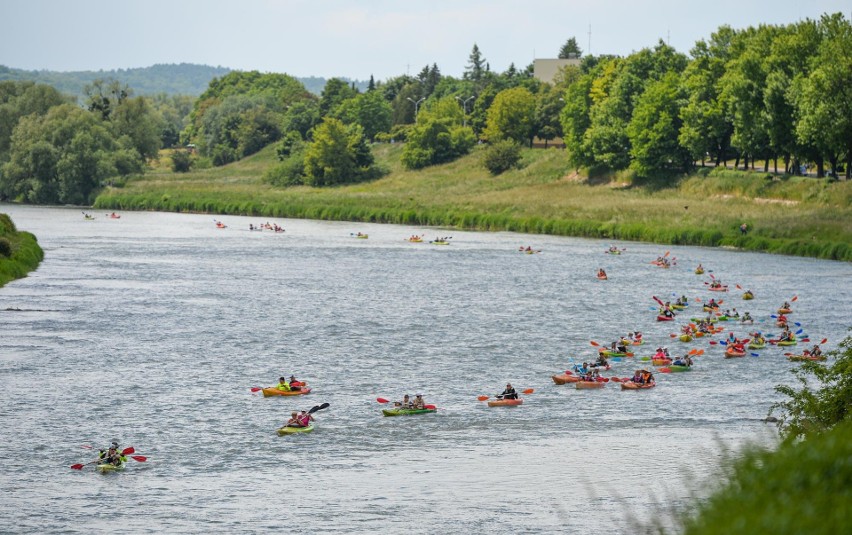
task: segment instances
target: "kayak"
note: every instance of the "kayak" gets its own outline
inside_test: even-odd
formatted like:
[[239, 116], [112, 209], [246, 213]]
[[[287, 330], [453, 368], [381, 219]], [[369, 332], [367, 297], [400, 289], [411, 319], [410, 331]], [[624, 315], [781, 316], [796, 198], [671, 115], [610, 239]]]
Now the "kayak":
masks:
[[683, 310], [685, 309], [687, 305], [673, 304], [669, 306], [675, 310]]
[[658, 358], [652, 358], [652, 364], [655, 366], [663, 366], [668, 365], [672, 363], [672, 359], [668, 358], [656, 359]]
[[277, 432], [279, 436], [282, 436], [290, 434], [303, 433], [308, 433], [314, 431], [314, 424], [311, 424], [306, 427], [288, 427], [286, 426], [278, 429]]
[[728, 287], [726, 286], [723, 286], [719, 287], [708, 287], [709, 292], [710, 291], [721, 292], [726, 292], [728, 291]]
[[625, 381], [621, 383], [621, 390], [630, 390], [647, 389], [652, 388], [656, 386], [655, 382], [645, 384], [635, 383], [632, 381]]
[[96, 470], [102, 473], [105, 473], [119, 471], [123, 471], [125, 468], [125, 463], [123, 462], [118, 465], [110, 464], [109, 463], [103, 464], [96, 464]]
[[827, 356], [821, 355], [817, 356], [811, 355], [788, 355], [787, 357], [789, 361], [825, 361]]
[[725, 354], [725, 358], [735, 358], [744, 357], [745, 355], [745, 351], [738, 351], [731, 347], [726, 349]]
[[730, 318], [726, 315], [719, 315], [721, 316], [717, 316], [717, 320], [720, 321], [728, 321], [729, 319]]
[[605, 252], [607, 253], [605, 254], [620, 255], [621, 253], [622, 252], [617, 250], [611, 251], [613, 250], [609, 250]]
[[764, 343], [755, 343], [753, 342], [748, 344], [748, 349], [755, 349], [753, 350], [761, 349], [765, 348], [766, 345], [764, 341]]
[[657, 317], [657, 321], [661, 322], [666, 321], [672, 321], [676, 318], [672, 317], [674, 316], [670, 317], [662, 315], [658, 315]]
[[605, 275], [598, 274], [597, 277], [600, 280], [607, 280], [607, 276]]
[[707, 305], [703, 305], [703, 311], [706, 312], [713, 312], [718, 311], [719, 307], [720, 306], [715, 306], [715, 307]]
[[311, 393], [311, 388], [302, 388], [301, 390], [297, 390], [285, 391], [281, 390], [276, 387], [269, 387], [261, 389], [264, 397], [279, 396], [290, 396], [305, 395]]
[[782, 346], [790, 346], [795, 345], [797, 344], [796, 340], [787, 340], [785, 341], [779, 341], [778, 340], [777, 345]]
[[573, 383], [579, 381], [579, 377], [574, 375], [562, 374], [552, 375], [553, 382], [558, 385], [562, 385], [568, 383]]
[[414, 243], [422, 243], [423, 241], [423, 239], [418, 237], [411, 237], [413, 238], [409, 238], [408, 241]]
[[691, 366], [677, 365], [672, 364], [668, 366], [671, 372], [684, 372], [691, 371]]
[[429, 243], [436, 245], [449, 245], [450, 243], [449, 241], [437, 240], [433, 241], [432, 241]]
[[742, 297], [743, 300], [752, 300], [754, 297], [754, 295], [749, 293], [744, 293]]
[[693, 340], [693, 336], [688, 334], [682, 334], [679, 336], [679, 340], [682, 342], [689, 342]]
[[704, 274], [704, 270], [702, 269], [696, 269], [695, 272], [695, 274], [699, 275]]
[[792, 309], [788, 308], [779, 308], [777, 312], [779, 314], [788, 314], [792, 313]]
[[645, 344], [644, 343], [644, 340], [635, 340], [630, 344], [632, 345], [636, 345], [636, 346]]
[[579, 381], [575, 383], [576, 389], [594, 389], [603, 388], [606, 383], [602, 381]]
[[604, 356], [611, 357], [633, 357], [634, 353], [630, 352], [624, 353], [607, 349], [608, 350], [602, 350], [598, 352]]
[[488, 401], [488, 407], [511, 406], [518, 406], [523, 404], [523, 399], [520, 398], [516, 399], [505, 399], [490, 401]]
[[433, 413], [437, 411], [437, 409], [410, 409], [397, 408], [393, 409], [383, 409], [382, 412], [384, 416], [416, 415], [422, 414]]

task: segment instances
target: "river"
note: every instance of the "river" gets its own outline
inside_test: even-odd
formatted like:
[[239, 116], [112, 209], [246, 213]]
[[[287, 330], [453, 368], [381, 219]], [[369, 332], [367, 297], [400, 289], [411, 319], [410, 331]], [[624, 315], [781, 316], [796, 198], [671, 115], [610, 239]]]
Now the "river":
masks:
[[[652, 295], [708, 299], [707, 277], [692, 273], [699, 262], [724, 282], [753, 289], [757, 299], [745, 303], [737, 291], [722, 295], [727, 306], [750, 311], [764, 332], [777, 333], [769, 315], [796, 295], [792, 317], [815, 341], [827, 337], [829, 350], [848, 334], [852, 269], [847, 263], [716, 249], [623, 242], [622, 256], [603, 255], [608, 242], [547, 236], [472, 232], [362, 223], [276, 220], [287, 232], [249, 232], [261, 218], [124, 211], [119, 219], [84, 220], [80, 209], [0, 205], [20, 229], [35, 233], [46, 254], [40, 269], [0, 290], [0, 419], [2, 423], [0, 527], [11, 532], [258, 532], [268, 530], [364, 533], [507, 532], [622, 533], [631, 531], [700, 496], [715, 482], [721, 457], [749, 441], [771, 443], [774, 429], [761, 421], [777, 397], [773, 386], [794, 381], [782, 347], [760, 351], [758, 357], [724, 360], [720, 346], [681, 343], [668, 337], [682, 322], [656, 323]], [[614, 382], [595, 392], [554, 385], [549, 376], [595, 356], [591, 341], [607, 343], [630, 330], [642, 330], [648, 343], [636, 355], [649, 355], [658, 344], [680, 353], [691, 347], [706, 349], [691, 373], [657, 374], [658, 387], [642, 392], [621, 391]], [[68, 468], [94, 458], [84, 446], [102, 447], [115, 438], [148, 458], [112, 475]], [[396, 399], [419, 393], [441, 410], [431, 415], [384, 418], [376, 397]], [[310, 434], [280, 437], [275, 432], [292, 411], [325, 402], [331, 406], [316, 413], [317, 430]], [[291, 374], [308, 381], [315, 391], [304, 397], [265, 398], [249, 390]], [[489, 408], [476, 397], [499, 393], [508, 380], [519, 389], [534, 388], [521, 408]], [[423, 233], [427, 240], [452, 235], [449, 247], [407, 242], [407, 236]], [[678, 265], [665, 271], [648, 263], [667, 250]], [[616, 363], [618, 376], [631, 375], [638, 362]], [[541, 249], [541, 254], [519, 254], [521, 245]], [[609, 281], [594, 278], [598, 267], [607, 269]], [[222, 219], [229, 227], [217, 230], [213, 219]]]

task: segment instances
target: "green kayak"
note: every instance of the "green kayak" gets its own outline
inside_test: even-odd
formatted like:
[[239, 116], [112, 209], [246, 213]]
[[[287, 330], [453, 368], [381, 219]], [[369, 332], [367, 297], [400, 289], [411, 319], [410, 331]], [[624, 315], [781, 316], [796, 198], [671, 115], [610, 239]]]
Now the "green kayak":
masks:
[[629, 352], [623, 353], [621, 352], [609, 350], [603, 350], [598, 353], [608, 357], [633, 357], [635, 353]]
[[420, 414], [433, 413], [438, 409], [403, 409], [399, 408], [397, 409], [383, 409], [382, 412], [384, 416], [414, 415]]
[[110, 464], [96, 464], [96, 470], [102, 473], [112, 472], [117, 471], [123, 471], [125, 468], [125, 463], [123, 462], [118, 465]]
[[757, 344], [755, 343], [751, 343], [746, 346], [750, 349], [762, 349], [766, 347], [766, 344], [764, 343]]
[[314, 425], [312, 424], [306, 427], [282, 427], [277, 430], [279, 436], [281, 436], [298, 433], [306, 433], [314, 431]]
[[691, 371], [691, 367], [689, 366], [677, 365], [669, 365], [668, 368], [669, 368], [671, 372], [682, 372]]

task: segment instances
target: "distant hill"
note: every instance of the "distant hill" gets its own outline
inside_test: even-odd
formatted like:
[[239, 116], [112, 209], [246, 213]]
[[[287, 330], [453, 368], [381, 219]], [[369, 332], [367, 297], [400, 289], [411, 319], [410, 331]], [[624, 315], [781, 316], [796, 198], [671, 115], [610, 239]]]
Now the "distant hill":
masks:
[[[64, 93], [78, 96], [82, 95], [84, 86], [97, 79], [111, 78], [128, 85], [136, 95], [152, 95], [161, 93], [191, 95], [197, 96], [207, 89], [209, 82], [215, 77], [221, 77], [229, 73], [233, 69], [219, 66], [215, 67], [204, 65], [182, 63], [180, 64], [159, 64], [143, 68], [90, 71], [76, 71], [66, 72], [42, 70], [38, 71], [31, 71], [7, 67], [0, 64], [0, 80], [29, 81], [50, 85]], [[297, 77], [311, 93], [319, 95], [324, 87], [327, 79], [318, 77]], [[363, 91], [367, 88], [367, 82], [355, 81], [355, 86]]]

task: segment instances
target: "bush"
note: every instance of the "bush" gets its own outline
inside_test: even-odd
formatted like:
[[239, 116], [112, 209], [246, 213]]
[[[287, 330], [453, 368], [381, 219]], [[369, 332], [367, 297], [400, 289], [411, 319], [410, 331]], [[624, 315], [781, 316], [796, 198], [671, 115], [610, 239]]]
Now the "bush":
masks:
[[278, 164], [270, 168], [264, 173], [263, 180], [272, 185], [280, 187], [287, 187], [305, 184], [304, 167], [304, 157], [302, 151], [292, 155]]
[[518, 167], [521, 159], [521, 147], [517, 142], [510, 140], [501, 140], [489, 145], [484, 152], [482, 160], [484, 167], [493, 175], [498, 175], [510, 169]]
[[182, 173], [189, 172], [193, 163], [191, 154], [189, 151], [181, 150], [176, 150], [171, 154], [172, 166], [172, 170], [177, 173]]
[[0, 237], [0, 257], [4, 257], [9, 258], [12, 254], [12, 246], [11, 241], [4, 237]]

